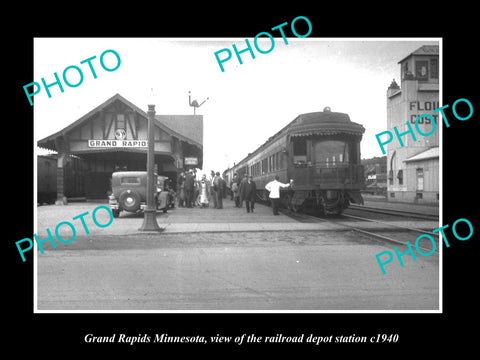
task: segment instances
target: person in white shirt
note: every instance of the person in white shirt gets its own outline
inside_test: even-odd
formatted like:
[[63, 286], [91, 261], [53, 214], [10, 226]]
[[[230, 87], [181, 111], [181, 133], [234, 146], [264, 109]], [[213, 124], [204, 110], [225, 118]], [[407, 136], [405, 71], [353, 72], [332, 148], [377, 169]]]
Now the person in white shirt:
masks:
[[278, 181], [280, 176], [276, 175], [274, 180], [266, 184], [265, 189], [269, 191], [269, 196], [272, 206], [273, 211], [273, 215], [279, 215], [278, 211], [280, 198], [280, 188], [285, 188], [290, 186], [293, 182], [292, 178], [289, 183], [285, 184]]

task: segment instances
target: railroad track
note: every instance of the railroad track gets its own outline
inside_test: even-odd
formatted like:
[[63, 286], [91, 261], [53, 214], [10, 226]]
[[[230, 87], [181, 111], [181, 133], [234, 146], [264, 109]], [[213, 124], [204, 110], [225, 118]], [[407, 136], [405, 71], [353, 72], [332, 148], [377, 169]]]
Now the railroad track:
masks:
[[[411, 226], [406, 226], [397, 224], [390, 222], [350, 215], [343, 214], [335, 217], [321, 217], [300, 213], [296, 213], [283, 209], [284, 214], [298, 220], [300, 218], [316, 222], [329, 222], [368, 236], [369, 237], [379, 239], [383, 241], [387, 241], [396, 245], [405, 245], [408, 240], [413, 247], [417, 238], [422, 234], [428, 234], [434, 238], [436, 245], [435, 253], [438, 255], [439, 251], [439, 238], [438, 233], [432, 233], [430, 229], [422, 229]], [[422, 252], [429, 253], [432, 249], [431, 243], [427, 241], [428, 247], [421, 246], [423, 242], [420, 242], [418, 247]]]
[[349, 209], [369, 212], [376, 213], [386, 214], [390, 215], [406, 217], [421, 219], [428, 220], [432, 220], [439, 221], [439, 215], [424, 214], [413, 212], [397, 210], [392, 210], [375, 208], [361, 205], [350, 204]]

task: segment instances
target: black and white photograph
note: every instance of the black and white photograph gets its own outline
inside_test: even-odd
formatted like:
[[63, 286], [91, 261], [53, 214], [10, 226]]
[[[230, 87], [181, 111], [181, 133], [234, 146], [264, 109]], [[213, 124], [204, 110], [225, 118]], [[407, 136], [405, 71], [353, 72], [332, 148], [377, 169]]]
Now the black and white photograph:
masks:
[[[34, 98], [37, 154], [36, 307], [38, 311], [309, 311], [441, 311], [440, 260], [439, 229], [440, 177], [439, 94], [441, 90], [441, 39], [319, 39], [291, 36], [285, 39], [264, 35], [251, 41], [241, 40], [122, 38], [87, 39], [35, 38], [35, 76], [40, 78]], [[54, 83], [52, 57], [66, 68], [57, 70], [59, 80]]]

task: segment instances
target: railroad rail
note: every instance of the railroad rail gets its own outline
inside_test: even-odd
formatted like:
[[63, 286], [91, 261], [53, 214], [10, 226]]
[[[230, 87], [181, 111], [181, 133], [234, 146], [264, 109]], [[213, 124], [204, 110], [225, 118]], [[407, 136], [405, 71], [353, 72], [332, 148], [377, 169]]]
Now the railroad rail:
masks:
[[[436, 248], [435, 253], [439, 254], [438, 234], [433, 233], [429, 230], [421, 229], [413, 227], [400, 225], [394, 223], [344, 214], [334, 217], [320, 217], [303, 213], [297, 213], [282, 209], [282, 212], [286, 215], [296, 219], [299, 218], [308, 219], [315, 222], [327, 222], [332, 223], [365, 235], [395, 244], [406, 245], [406, 241], [412, 242], [418, 237], [418, 233], [423, 234], [427, 234], [436, 239]], [[345, 223], [346, 218], [348, 222], [352, 220], [357, 223], [371, 223], [380, 224], [382, 227], [367, 227], [367, 228]], [[409, 237], [405, 240], [392, 237], [381, 233], [400, 233], [403, 239], [407, 233], [415, 233], [416, 235]], [[430, 252], [432, 249], [425, 248], [419, 245], [418, 248], [426, 252]]]
[[400, 210], [382, 209], [360, 205], [350, 204], [349, 209], [355, 210], [366, 211], [375, 213], [379, 213], [399, 216], [415, 218], [427, 220], [435, 220], [435, 221], [439, 220], [439, 216], [431, 214], [424, 214], [416, 212], [404, 211]]

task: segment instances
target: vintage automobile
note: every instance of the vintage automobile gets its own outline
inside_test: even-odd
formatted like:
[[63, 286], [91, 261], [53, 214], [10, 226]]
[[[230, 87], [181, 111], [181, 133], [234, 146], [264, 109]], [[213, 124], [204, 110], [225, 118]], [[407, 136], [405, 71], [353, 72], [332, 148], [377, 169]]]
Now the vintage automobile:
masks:
[[[109, 197], [109, 206], [112, 211], [114, 217], [118, 217], [121, 211], [135, 212], [143, 211], [146, 207], [147, 171], [123, 171], [112, 173], [111, 185], [112, 191]], [[162, 210], [166, 214], [169, 204], [169, 196], [168, 191], [163, 191], [163, 184], [166, 178], [154, 174], [156, 187], [154, 196], [156, 204], [156, 208]]]

